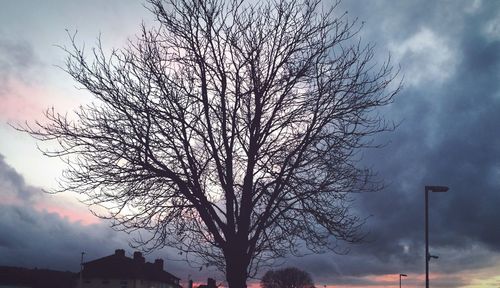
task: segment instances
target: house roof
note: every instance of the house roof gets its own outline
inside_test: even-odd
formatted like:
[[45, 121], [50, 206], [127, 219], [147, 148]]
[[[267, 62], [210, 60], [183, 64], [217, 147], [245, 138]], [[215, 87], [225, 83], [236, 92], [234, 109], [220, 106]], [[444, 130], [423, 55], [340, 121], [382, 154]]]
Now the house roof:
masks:
[[31, 269], [18, 267], [0, 266], [0, 286], [7, 285], [7, 287], [11, 287], [10, 285], [27, 287], [38, 288], [65, 288], [72, 287], [76, 279], [77, 273], [66, 272], [44, 269]]
[[153, 263], [146, 262], [139, 251], [134, 253], [134, 258], [130, 258], [125, 256], [124, 250], [116, 250], [114, 254], [108, 256], [84, 263], [84, 268], [82, 274], [83, 278], [93, 278], [91, 277], [108, 278], [135, 279], [140, 279], [164, 282], [178, 285], [179, 278], [163, 270], [163, 260], [158, 259]]

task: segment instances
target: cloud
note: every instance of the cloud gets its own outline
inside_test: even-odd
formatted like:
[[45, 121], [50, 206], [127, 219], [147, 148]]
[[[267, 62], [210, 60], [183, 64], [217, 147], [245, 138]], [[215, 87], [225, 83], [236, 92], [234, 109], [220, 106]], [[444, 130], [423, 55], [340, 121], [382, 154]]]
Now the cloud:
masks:
[[[109, 222], [99, 221], [84, 207], [65, 197], [58, 197], [44, 193], [41, 189], [28, 185], [22, 176], [5, 162], [4, 156], [0, 154], [0, 265], [46, 268], [62, 270], [78, 271], [82, 251], [86, 251], [85, 260], [88, 261], [109, 255], [119, 248], [125, 249], [130, 258], [134, 250], [128, 246], [134, 235], [112, 230]], [[165, 258], [165, 269], [186, 281], [188, 274], [196, 281], [205, 281], [207, 277], [222, 276], [211, 269], [201, 271], [189, 267], [185, 262], [181, 261], [174, 250], [167, 248], [146, 255], [147, 261], [151, 262], [158, 258]]]
[[477, 274], [486, 279], [494, 275], [491, 271], [483, 275], [482, 271], [499, 266], [500, 244], [500, 232], [498, 228], [500, 192], [500, 39], [495, 38], [493, 31], [500, 12], [500, 5], [491, 2], [455, 3], [432, 1], [373, 1], [361, 4], [358, 0], [341, 3], [353, 15], [366, 23], [361, 35], [362, 40], [376, 42], [379, 52], [391, 50], [392, 56], [400, 61], [405, 79], [404, 88], [393, 104], [385, 110], [387, 119], [402, 123], [394, 133], [378, 135], [376, 142], [388, 144], [382, 149], [365, 151], [364, 165], [373, 168], [388, 186], [381, 192], [355, 195], [355, 209], [359, 215], [368, 217], [365, 229], [369, 233], [365, 243], [351, 246], [349, 255], [313, 255], [302, 258], [291, 258], [284, 264], [306, 268], [318, 283], [364, 287], [384, 284], [382, 277], [407, 273], [413, 275], [412, 285], [421, 285], [424, 269], [424, 185], [448, 185], [452, 189], [447, 193], [430, 195], [430, 252], [441, 257], [431, 263], [431, 272], [435, 273], [433, 282], [440, 287], [458, 287], [468, 285]]
[[[431, 263], [433, 282], [442, 287], [455, 287], [467, 285], [469, 279], [476, 277], [487, 278], [498, 271], [500, 250], [500, 231], [498, 227], [500, 195], [500, 50], [499, 24], [500, 5], [493, 1], [353, 1], [341, 2], [342, 8], [366, 23], [359, 36], [365, 41], [375, 42], [380, 63], [390, 50], [395, 61], [400, 63], [405, 77], [405, 87], [394, 103], [385, 110], [388, 119], [402, 123], [394, 133], [381, 135], [376, 141], [389, 144], [380, 150], [365, 151], [364, 164], [375, 169], [388, 186], [382, 192], [356, 195], [356, 210], [359, 215], [369, 217], [365, 229], [370, 233], [366, 242], [352, 247], [349, 255], [313, 255], [302, 258], [288, 258], [285, 263], [307, 270], [318, 283], [359, 286], [364, 287], [386, 283], [383, 277], [393, 277], [399, 273], [409, 273], [407, 283], [420, 286], [424, 267], [423, 187], [428, 184], [447, 185], [451, 188], [447, 194], [430, 194], [430, 234], [431, 252], [441, 257]], [[106, 255], [125, 241], [102, 224], [86, 225], [74, 221], [62, 212], [51, 213], [48, 199], [44, 209], [35, 205], [42, 202], [37, 189], [23, 182], [22, 177], [0, 159], [0, 192], [3, 198], [0, 225], [10, 233], [0, 233], [0, 259], [29, 259], [42, 246], [37, 243], [48, 242], [47, 254], [39, 257], [36, 263], [47, 263], [51, 253], [62, 258], [57, 247], [68, 247], [70, 256], [61, 262], [71, 266], [78, 262], [79, 252], [84, 249], [89, 252], [89, 258]], [[39, 61], [32, 54], [35, 50], [22, 41], [0, 44], [1, 55], [11, 55], [0, 58], [3, 75], [14, 75], [19, 87], [27, 83], [18, 71], [35, 71]], [[174, 262], [172, 268], [184, 277], [188, 272]], [[27, 89], [19, 95], [40, 95], [36, 91]], [[6, 108], [0, 115], [13, 109]]]
[[[349, 2], [349, 10], [367, 22], [363, 36], [392, 51], [402, 63], [402, 71], [405, 75], [405, 87], [392, 106], [388, 107], [387, 118], [402, 123], [395, 133], [380, 135], [376, 141], [389, 144], [380, 150], [365, 151], [365, 164], [373, 168], [388, 185], [381, 193], [367, 193], [356, 196], [358, 213], [369, 217], [365, 229], [370, 232], [366, 243], [352, 247], [350, 254], [345, 256], [317, 256], [295, 261], [307, 267], [316, 267], [311, 271], [320, 279], [348, 279], [352, 277], [406, 273], [422, 274], [424, 266], [423, 187], [430, 184], [451, 186], [448, 193], [430, 195], [430, 234], [431, 252], [441, 257], [431, 265], [434, 272], [459, 274], [465, 271], [480, 271], [498, 263], [500, 248], [500, 232], [498, 225], [500, 194], [500, 41], [485, 31], [486, 27], [492, 27], [500, 10], [500, 6], [491, 2], [478, 3], [473, 7], [457, 5], [445, 2], [381, 1], [367, 5]], [[442, 287], [456, 287], [468, 283], [463, 279], [443, 279]]]
[[496, 41], [500, 40], [500, 13], [499, 13], [495, 15], [484, 24], [483, 27], [482, 31], [487, 39], [491, 41]]
[[39, 86], [38, 79], [41, 73], [42, 63], [37, 56], [32, 45], [28, 41], [7, 39], [0, 34], [0, 100], [2, 104], [0, 107], [0, 120], [21, 120], [28, 115], [39, 114], [43, 111], [43, 94], [42, 90]]
[[32, 202], [32, 200], [38, 196], [41, 192], [41, 191], [27, 185], [26, 184], [22, 176], [18, 174], [15, 170], [6, 163], [3, 155], [0, 154], [0, 203], [11, 202], [15, 202], [19, 203], [22, 201]]
[[11, 205], [1, 205], [0, 212], [0, 228], [3, 232], [0, 238], [0, 265], [6, 265], [28, 267], [43, 267], [55, 269], [77, 271], [79, 263], [79, 255], [81, 251], [91, 251], [92, 255], [98, 254], [105, 256], [116, 247], [123, 247], [126, 243], [102, 224], [95, 224], [88, 226], [62, 218], [57, 214], [43, 211], [38, 211], [21, 206]]
[[389, 42], [389, 49], [393, 56], [396, 63], [401, 63], [404, 73], [406, 86], [411, 85], [418, 85], [424, 82], [434, 82], [441, 83], [448, 78], [454, 73], [458, 55], [456, 53], [446, 40], [437, 36], [435, 32], [424, 26], [421, 30], [400, 42]]
[[366, 23], [360, 35], [362, 40], [376, 43], [380, 62], [387, 56], [383, 52], [392, 51], [392, 57], [400, 62], [405, 79], [404, 88], [393, 104], [385, 109], [387, 119], [402, 123], [394, 133], [378, 135], [376, 142], [388, 144], [382, 149], [365, 151], [364, 165], [374, 169], [387, 185], [383, 192], [355, 195], [355, 209], [359, 215], [368, 217], [365, 229], [369, 234], [364, 244], [352, 245], [349, 255], [312, 255], [301, 258], [288, 258], [284, 264], [305, 268], [318, 283], [361, 286], [383, 285], [383, 281], [375, 276], [407, 274], [415, 275], [414, 286], [421, 285], [424, 269], [424, 185], [448, 185], [452, 189], [447, 193], [430, 195], [430, 252], [441, 257], [430, 265], [438, 287], [458, 287], [466, 285], [475, 277], [490, 267], [499, 267], [500, 232], [498, 228], [500, 193], [500, 42], [491, 32], [500, 10], [500, 5], [490, 2], [470, 2], [408, 1], [344, 1], [341, 6]]
[[32, 78], [36, 76], [37, 69], [42, 67], [42, 63], [36, 55], [33, 47], [29, 42], [22, 40], [15, 40], [7, 39], [1, 35], [0, 36], [0, 92], [6, 88], [6, 84], [8, 84], [9, 78], [21, 79], [25, 82], [31, 82]]
[[[77, 103], [67, 95], [62, 96], [62, 91], [57, 89], [58, 84], [53, 82], [47, 76], [56, 70], [61, 73], [58, 77], [60, 82], [61, 77], [69, 77], [57, 68], [50, 65], [54, 63], [45, 63], [38, 54], [33, 43], [20, 39], [8, 39], [3, 36], [0, 30], [0, 100], [2, 105], [0, 105], [0, 121], [14, 122], [38, 119], [42, 116], [43, 111], [51, 107], [62, 108], [61, 111], [67, 111], [76, 107]], [[70, 94], [74, 96], [80, 94], [74, 91]]]
[[[115, 233], [103, 223], [94, 220], [92, 225], [86, 225], [86, 218], [93, 217], [89, 212], [81, 218], [72, 217], [71, 211], [81, 211], [82, 207], [77, 206], [73, 203], [57, 203], [65, 198], [55, 199], [46, 194], [40, 189], [29, 185], [25, 182], [24, 178], [5, 162], [4, 156], [0, 154], [0, 232], [0, 265], [7, 265], [31, 267], [37, 266], [58, 269], [67, 269], [75, 271], [79, 265], [78, 256], [81, 251], [88, 249], [97, 254], [105, 255], [117, 247], [122, 247], [126, 242], [119, 234]], [[50, 212], [46, 209], [47, 204], [58, 206], [68, 206], [66, 210], [58, 213]]]
[[[88, 209], [76, 200], [61, 194], [51, 194], [45, 193], [39, 188], [27, 184], [22, 176], [13, 168], [6, 163], [4, 156], [0, 154], [0, 204], [9, 205], [14, 205], [35, 210], [55, 213], [71, 222], [79, 222], [82, 224], [93, 224], [98, 222], [98, 218], [89, 213]], [[76, 198], [74, 194], [72, 196]]]

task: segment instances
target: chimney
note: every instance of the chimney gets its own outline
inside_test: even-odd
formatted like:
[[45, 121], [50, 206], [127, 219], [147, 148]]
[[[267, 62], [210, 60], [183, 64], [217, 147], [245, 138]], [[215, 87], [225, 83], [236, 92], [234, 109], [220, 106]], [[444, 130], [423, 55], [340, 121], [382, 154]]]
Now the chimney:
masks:
[[125, 251], [122, 249], [116, 249], [115, 251], [115, 255], [121, 257], [125, 257]]
[[193, 288], [193, 280], [189, 280], [188, 284], [188, 288]]
[[207, 283], [207, 287], [210, 288], [216, 288], [216, 283], [215, 279], [212, 278], [208, 278]]
[[141, 252], [137, 251], [135, 253], [134, 251], [133, 257], [134, 261], [140, 262], [141, 263], [145, 263], [145, 258], [143, 257]]
[[163, 271], [164, 263], [163, 259], [156, 259], [154, 263], [155, 267], [160, 271]]

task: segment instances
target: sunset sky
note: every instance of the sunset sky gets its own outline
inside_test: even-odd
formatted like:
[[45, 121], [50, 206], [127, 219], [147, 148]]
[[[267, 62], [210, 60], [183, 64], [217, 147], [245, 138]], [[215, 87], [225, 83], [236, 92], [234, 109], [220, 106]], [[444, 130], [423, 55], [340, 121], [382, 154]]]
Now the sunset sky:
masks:
[[[325, 254], [283, 259], [281, 267], [295, 266], [310, 273], [318, 287], [399, 287], [399, 273], [409, 274], [403, 281], [405, 287], [424, 287], [424, 185], [445, 185], [451, 187], [449, 192], [430, 195], [430, 233], [431, 253], [440, 257], [431, 261], [431, 287], [500, 287], [500, 1], [345, 0], [338, 7], [339, 14], [347, 10], [350, 19], [356, 19], [364, 25], [359, 35], [364, 43], [374, 43], [379, 63], [390, 55], [393, 64], [401, 67], [404, 88], [392, 104], [379, 111], [389, 120], [400, 124], [396, 131], [378, 135], [374, 142], [384, 144], [383, 148], [363, 151], [364, 158], [360, 164], [374, 169], [387, 186], [382, 192], [355, 195], [354, 210], [362, 217], [366, 217], [365, 230], [368, 234], [365, 242], [350, 246], [348, 255]], [[55, 187], [63, 166], [59, 160], [46, 158], [37, 149], [37, 141], [9, 126], [43, 119], [43, 110], [53, 107], [60, 112], [70, 111], [81, 104], [92, 102], [92, 96], [77, 85], [59, 66], [63, 65], [65, 54], [59, 46], [69, 45], [68, 33], [76, 33], [77, 43], [85, 43], [85, 48], [91, 50], [100, 34], [105, 48], [122, 47], [127, 38], [138, 34], [140, 23], [155, 24], [141, 0], [75, 0], [17, 1], [0, 0], [0, 265], [46, 268], [75, 271], [79, 270], [80, 252], [85, 251], [87, 260], [112, 254], [116, 248], [125, 248], [130, 256], [134, 250], [128, 247], [129, 235], [111, 230], [108, 223], [93, 216], [71, 193], [52, 195], [41, 192]], [[166, 270], [185, 280], [189, 277], [202, 282], [209, 275], [223, 282], [223, 276], [211, 270], [196, 271], [176, 258], [176, 251], [162, 250], [145, 257], [152, 262], [156, 256], [165, 258]]]

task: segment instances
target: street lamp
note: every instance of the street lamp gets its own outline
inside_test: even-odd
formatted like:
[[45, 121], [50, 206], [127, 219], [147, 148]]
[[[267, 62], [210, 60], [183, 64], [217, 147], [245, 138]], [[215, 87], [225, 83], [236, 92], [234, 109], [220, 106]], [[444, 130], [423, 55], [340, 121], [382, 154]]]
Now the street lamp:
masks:
[[401, 277], [407, 277], [407, 275], [405, 274], [399, 274], [399, 287], [401, 288], [402, 287], [401, 283], [402, 283], [401, 279], [403, 278]]
[[83, 286], [83, 262], [84, 254], [86, 254], [85, 252], [81, 252], [81, 257], [80, 268], [79, 283], [79, 287], [82, 288]]
[[435, 256], [431, 256], [429, 252], [429, 243], [428, 214], [428, 193], [431, 192], [446, 192], [450, 189], [449, 188], [445, 186], [425, 186], [425, 254], [426, 262], [425, 260], [426, 276], [426, 288], [429, 288], [429, 262], [431, 258], [433, 258], [437, 259], [439, 257]]

